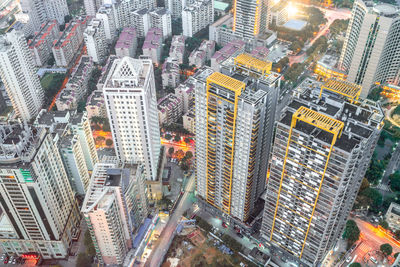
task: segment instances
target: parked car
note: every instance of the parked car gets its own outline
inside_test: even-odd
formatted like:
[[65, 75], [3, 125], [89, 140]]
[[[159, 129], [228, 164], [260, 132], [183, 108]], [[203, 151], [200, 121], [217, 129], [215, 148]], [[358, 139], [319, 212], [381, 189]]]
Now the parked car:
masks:
[[371, 262], [372, 262], [376, 264], [378, 263], [376, 259], [374, 257], [370, 257]]
[[242, 233], [238, 232], [237, 235], [238, 237], [243, 238], [244, 236]]
[[228, 228], [227, 224], [224, 222], [222, 222], [222, 226], [225, 228]]

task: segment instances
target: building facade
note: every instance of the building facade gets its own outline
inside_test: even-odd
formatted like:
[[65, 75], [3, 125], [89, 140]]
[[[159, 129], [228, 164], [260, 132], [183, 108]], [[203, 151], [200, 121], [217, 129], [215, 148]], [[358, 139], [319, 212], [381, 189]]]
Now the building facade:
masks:
[[12, 103], [15, 112], [23, 121], [28, 121], [35, 117], [39, 113], [44, 101], [44, 93], [38, 77], [36, 73], [36, 69], [32, 55], [29, 50], [23, 33], [15, 30], [11, 31], [0, 37], [0, 76], [5, 86], [8, 95]]
[[68, 67], [71, 62], [76, 55], [84, 39], [83, 34], [87, 24], [87, 17], [83, 18], [78, 18], [66, 24], [63, 32], [57, 40], [53, 44], [52, 50], [55, 60], [57, 66], [62, 67]]
[[77, 204], [66, 173], [57, 145], [59, 135], [49, 133], [48, 129], [16, 124], [12, 126], [3, 126], [1, 130], [2, 155], [0, 161], [0, 206], [10, 229], [6, 238], [0, 233], [0, 245], [5, 253], [21, 256], [27, 252], [35, 252], [40, 254], [43, 259], [62, 259], [68, 257], [69, 250], [73, 239], [77, 237], [79, 232], [80, 216]]
[[387, 83], [398, 85], [400, 80], [400, 62], [399, 58], [400, 52], [400, 40], [398, 37], [400, 30], [400, 9], [396, 6], [382, 3], [376, 4], [372, 2], [362, 0], [358, 0], [354, 2], [351, 19], [347, 30], [340, 61], [340, 68], [347, 72], [348, 76], [347, 80], [363, 86], [361, 96], [366, 98], [371, 89], [376, 85]]
[[65, 16], [69, 14], [67, 2], [66, 0], [23, 0], [20, 2], [21, 8], [23, 13], [28, 14], [29, 18], [29, 23], [34, 31], [40, 30], [42, 24], [47, 22], [49, 20], [57, 20], [58, 24], [64, 24], [64, 20]]
[[261, 233], [267, 242], [308, 266], [315, 266], [319, 264], [341, 235], [379, 137], [383, 123], [384, 115], [379, 105], [372, 101], [357, 99], [361, 91], [361, 87], [341, 80], [332, 79], [324, 83], [317, 82], [309, 78], [302, 82], [296, 90], [292, 100], [281, 113], [276, 126], [276, 133], [271, 156], [270, 172], [266, 189], [265, 204]]
[[149, 57], [155, 65], [156, 64], [160, 64], [162, 53], [163, 41], [163, 37], [162, 32], [160, 29], [156, 28], [151, 28], [147, 33], [142, 47], [143, 53], [143, 55]]
[[213, 71], [208, 68], [201, 69], [194, 77], [197, 81], [195, 89], [196, 176], [198, 196], [207, 204], [220, 212], [223, 217], [239, 222], [245, 222], [253, 211], [255, 202], [264, 190], [266, 179], [267, 165], [272, 137], [275, 112], [280, 80], [280, 75], [271, 72], [271, 63], [258, 60], [247, 54], [242, 54], [233, 59], [221, 69], [222, 73]]
[[135, 28], [130, 27], [132, 28], [124, 28], [119, 36], [119, 38], [115, 46], [115, 50], [116, 54], [119, 58], [122, 58], [126, 56], [131, 57], [135, 57], [136, 53], [137, 45], [137, 34]]
[[170, 93], [158, 101], [158, 112], [160, 125], [166, 124], [166, 125], [170, 124], [175, 123], [179, 120], [178, 119], [182, 117], [183, 113], [183, 104], [181, 99], [174, 94]]
[[214, 15], [213, 0], [197, 0], [191, 4], [184, 7], [182, 13], [182, 19], [183, 35], [186, 37], [191, 37], [200, 31], [208, 26], [213, 23], [214, 19]]
[[160, 138], [159, 127], [154, 79], [153, 66], [151, 60], [143, 60], [124, 57], [125, 58], [115, 60], [104, 84], [103, 90], [108, 116], [110, 123], [116, 154], [120, 161], [130, 163], [141, 163], [144, 165], [146, 176], [148, 180], [157, 180], [157, 170], [160, 158]]
[[42, 25], [39, 31], [35, 33], [34, 37], [28, 41], [28, 46], [31, 53], [35, 62], [36, 66], [42, 66], [46, 65], [48, 61], [52, 56], [52, 47], [54, 40], [58, 39], [59, 35], [59, 30], [58, 23], [54, 20], [43, 24]]
[[106, 58], [108, 50], [108, 45], [106, 41], [106, 38], [104, 26], [104, 21], [100, 19], [92, 19], [88, 24], [84, 32], [84, 38], [87, 50], [88, 55], [94, 62], [99, 64], [103, 62]]

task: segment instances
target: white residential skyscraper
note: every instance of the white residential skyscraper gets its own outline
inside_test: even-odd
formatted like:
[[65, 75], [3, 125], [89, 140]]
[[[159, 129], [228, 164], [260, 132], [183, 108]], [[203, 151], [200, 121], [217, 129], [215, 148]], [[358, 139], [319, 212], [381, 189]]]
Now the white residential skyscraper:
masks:
[[89, 22], [87, 27], [84, 32], [84, 38], [87, 49], [88, 56], [92, 58], [93, 62], [98, 63], [102, 63], [106, 58], [107, 49], [107, 45], [104, 26], [104, 20], [94, 18]]
[[138, 227], [147, 215], [147, 202], [145, 190], [144, 173], [142, 166], [134, 164], [134, 165], [127, 164], [120, 168], [117, 163], [116, 158], [109, 158], [106, 162], [96, 164], [82, 208], [82, 212], [87, 223], [100, 262], [107, 265], [112, 264], [122, 264], [127, 253], [132, 246], [132, 234], [133, 227]]
[[6, 88], [7, 93], [11, 101], [16, 114], [23, 120], [28, 121], [36, 116], [42, 107], [44, 95], [42, 86], [36, 73], [36, 69], [32, 55], [29, 50], [23, 33], [15, 30], [13, 30], [4, 35], [0, 36], [0, 76]]
[[94, 17], [96, 16], [96, 13], [98, 10], [103, 4], [104, 0], [84, 0], [84, 5], [86, 13], [86, 15]]
[[240, 36], [242, 36], [248, 39], [251, 39], [256, 36], [260, 33], [264, 32], [267, 27], [267, 11], [269, 3], [269, 0], [238, 0], [234, 2], [233, 11], [234, 9], [233, 31]]
[[[27, 252], [37, 252], [45, 259], [55, 258], [62, 259], [68, 257], [70, 245], [79, 232], [80, 216], [77, 204], [66, 173], [57, 145], [60, 136], [43, 127], [35, 127], [24, 124], [20, 125], [16, 124], [10, 126], [1, 126], [0, 131], [1, 152], [0, 161], [0, 207], [3, 212], [0, 216], [0, 245], [3, 251], [10, 255], [15, 254], [20, 255]], [[7, 233], [3, 232], [6, 226]]]
[[207, 27], [214, 21], [214, 15], [213, 0], [198, 0], [183, 8], [182, 14], [182, 18], [183, 36], [191, 37], [198, 32], [203, 29]]
[[109, 119], [117, 157], [123, 162], [130, 163], [143, 163], [148, 180], [157, 180], [157, 168], [160, 156], [160, 139], [158, 115], [153, 68], [152, 62], [149, 60], [134, 59], [129, 57], [115, 60], [109, 72], [103, 87], [106, 106]]
[[361, 97], [366, 97], [371, 89], [375, 84], [383, 84], [388, 83], [398, 85], [400, 81], [400, 8], [396, 6], [382, 3], [375, 5], [372, 1], [356, 0], [353, 5], [352, 16], [347, 30], [346, 37], [339, 64], [342, 69], [348, 72], [348, 81], [362, 85]]
[[29, 19], [34, 31], [38, 31], [43, 23], [45, 23], [49, 20], [56, 20], [60, 24], [64, 24], [64, 20], [65, 16], [69, 14], [67, 2], [66, 0], [21, 0], [20, 5], [21, 3], [21, 8], [23, 12], [29, 15]]

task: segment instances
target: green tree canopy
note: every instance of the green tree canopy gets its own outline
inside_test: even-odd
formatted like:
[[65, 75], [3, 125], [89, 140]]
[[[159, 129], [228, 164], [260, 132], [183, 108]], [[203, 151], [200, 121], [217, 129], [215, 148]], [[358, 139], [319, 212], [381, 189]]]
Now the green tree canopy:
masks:
[[392, 191], [400, 191], [400, 174], [399, 172], [395, 172], [395, 173], [390, 175], [389, 177], [390, 181], [391, 185], [390, 183]]
[[174, 138], [175, 143], [176, 142], [179, 142], [181, 140], [181, 136], [178, 134], [176, 134]]
[[107, 139], [106, 142], [107, 147], [108, 146], [112, 146], [113, 144], [113, 143], [112, 139]]
[[389, 229], [389, 225], [385, 220], [381, 220], [383, 221], [380, 221], [379, 225], [383, 228], [385, 229]]
[[360, 263], [356, 262], [353, 263], [348, 266], [351, 267], [362, 267], [362, 265]]
[[191, 151], [187, 151], [185, 154], [185, 156], [187, 159], [191, 159], [193, 157], [193, 153]]
[[168, 149], [168, 153], [171, 157], [173, 155], [174, 151], [174, 147], [169, 147]]
[[168, 140], [171, 140], [172, 138], [173, 137], [169, 134], [165, 134], [164, 138]]
[[361, 192], [360, 191], [360, 195], [365, 197], [371, 200], [371, 206], [374, 208], [378, 208], [382, 203], [382, 195], [377, 189], [371, 188], [367, 188]]
[[346, 223], [345, 229], [343, 234], [343, 238], [348, 240], [348, 246], [350, 246], [359, 240], [360, 235], [360, 231], [355, 221], [351, 220], [348, 220]]
[[392, 254], [393, 249], [391, 245], [387, 243], [383, 244], [380, 247], [380, 251], [386, 256], [388, 256]]

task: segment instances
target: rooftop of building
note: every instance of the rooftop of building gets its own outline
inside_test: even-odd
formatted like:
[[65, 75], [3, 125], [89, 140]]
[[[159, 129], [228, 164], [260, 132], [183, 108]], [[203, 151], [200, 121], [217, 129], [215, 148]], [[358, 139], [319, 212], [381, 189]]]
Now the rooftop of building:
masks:
[[104, 99], [103, 92], [100, 90], [96, 90], [92, 92], [92, 93], [88, 98], [87, 102], [87, 106], [96, 106], [100, 107], [100, 106], [104, 105]]
[[28, 46], [31, 48], [38, 46], [46, 40], [53, 30], [55, 30], [58, 32], [59, 32], [58, 28], [58, 24], [56, 20], [52, 20], [42, 24], [40, 30], [34, 34], [33, 38], [28, 40]]
[[144, 41], [142, 49], [157, 49], [162, 46], [162, 41], [163, 37], [161, 29], [156, 28], [153, 28], [149, 29], [146, 35], [145, 41]]
[[104, 195], [108, 194], [110, 188], [114, 187], [118, 187], [125, 191], [131, 183], [136, 181], [136, 175], [139, 165], [135, 164], [125, 164], [124, 166], [120, 166], [116, 158], [112, 156], [111, 158], [107, 158], [106, 162], [101, 162], [96, 164], [93, 171], [88, 191], [87, 191], [84, 202], [82, 206], [82, 212], [90, 212], [93, 207], [101, 201]]
[[[288, 126], [291, 125], [293, 114], [301, 107], [305, 107], [323, 114], [329, 117], [343, 122], [345, 126], [340, 138], [337, 139], [335, 146], [349, 153], [353, 149], [365, 139], [368, 139], [375, 130], [380, 127], [384, 117], [383, 111], [379, 105], [372, 101], [366, 100], [361, 100], [351, 103], [344, 97], [337, 93], [330, 91], [323, 91], [320, 99], [321, 88], [324, 82], [318, 82], [310, 78], [306, 78], [295, 90], [293, 99], [290, 103], [284, 110], [281, 115], [280, 122]], [[323, 130], [321, 130], [314, 126], [305, 122], [300, 121], [296, 125], [295, 129], [305, 133], [314, 135], [318, 139], [329, 144], [333, 138], [333, 134]]]
[[214, 59], [218, 62], [221, 62], [234, 55], [240, 51], [244, 49], [246, 43], [242, 40], [235, 40], [225, 45], [223, 48], [216, 52], [214, 54], [212, 57]]
[[336, 69], [336, 65], [337, 65], [339, 59], [338, 55], [334, 54], [330, 54], [326, 53], [317, 63], [327, 68], [332, 69]]
[[25, 124], [15, 124], [11, 125], [4, 125], [0, 126], [0, 166], [19, 167], [31, 162], [36, 154], [41, 142], [45, 135], [45, 129], [40, 127], [35, 127], [31, 125]]
[[150, 11], [146, 8], [141, 8], [143, 9], [137, 9], [132, 11], [133, 14], [144, 15], [148, 13]]
[[36, 119], [34, 124], [37, 125], [46, 126], [50, 126], [56, 123], [65, 123], [69, 121], [71, 117], [71, 112], [69, 111], [54, 111], [48, 112], [45, 110], [41, 110], [43, 111], [40, 111]]
[[391, 202], [390, 206], [387, 212], [388, 213], [392, 213], [398, 216], [400, 216], [400, 204], [393, 202]]
[[136, 29], [131, 27], [128, 27], [123, 29], [115, 46], [116, 49], [129, 48], [130, 48], [135, 41], [136, 39]]
[[267, 47], [263, 46], [257, 46], [252, 50], [250, 54], [255, 57], [261, 60], [266, 60], [269, 53], [269, 49]]
[[167, 8], [163, 7], [159, 7], [152, 9], [148, 12], [159, 15], [160, 16], [167, 14], [171, 13], [170, 12]]
[[93, 36], [100, 31], [100, 28], [103, 27], [102, 24], [103, 23], [101, 19], [93, 18], [88, 24], [84, 32], [85, 34], [89, 36]]
[[86, 24], [87, 20], [87, 17], [83, 18], [78, 18], [66, 24], [64, 30], [58, 39], [54, 41], [53, 45], [55, 48], [59, 48], [64, 46], [70, 42], [71, 37], [75, 35], [77, 30], [81, 30], [77, 28], [80, 28], [82, 24]]
[[71, 75], [71, 77], [68, 81], [69, 84], [73, 84], [76, 83], [82, 79], [82, 77], [88, 77], [88, 71], [90, 71], [93, 67], [94, 64], [91, 57], [87, 56], [82, 56], [78, 64], [74, 69]]
[[180, 69], [179, 64], [179, 62], [174, 58], [170, 58], [170, 57], [166, 59], [162, 66], [162, 73], [169, 73], [173, 72], [179, 74]]
[[128, 57], [123, 58], [114, 60], [113, 64], [108, 73], [104, 86], [106, 91], [109, 87], [111, 89], [120, 88], [143, 88], [149, 73], [152, 69], [152, 64], [151, 60], [145, 59], [136, 59]]
[[194, 1], [186, 5], [183, 9], [185, 11], [193, 11], [197, 9], [199, 9], [203, 6], [212, 5], [213, 1], [214, 0], [196, 0], [198, 1]]
[[364, 2], [371, 12], [382, 16], [393, 18], [398, 17], [400, 14], [400, 7], [396, 5], [381, 2], [375, 3], [371, 1], [364, 1]]
[[172, 109], [173, 107], [181, 102], [181, 99], [176, 96], [175, 94], [169, 93], [169, 94], [158, 100], [158, 109], [162, 112], [166, 109]]
[[113, 65], [114, 60], [118, 59], [118, 57], [114, 55], [110, 55], [107, 59], [106, 63], [102, 68], [101, 72], [101, 76], [98, 81], [98, 84], [104, 84], [108, 75], [109, 72]]
[[198, 49], [201, 50], [214, 49], [216, 44], [216, 42], [212, 40], [203, 40]]
[[214, 0], [214, 9], [216, 9], [222, 11], [226, 11], [229, 6], [229, 3], [227, 3], [220, 1]]

